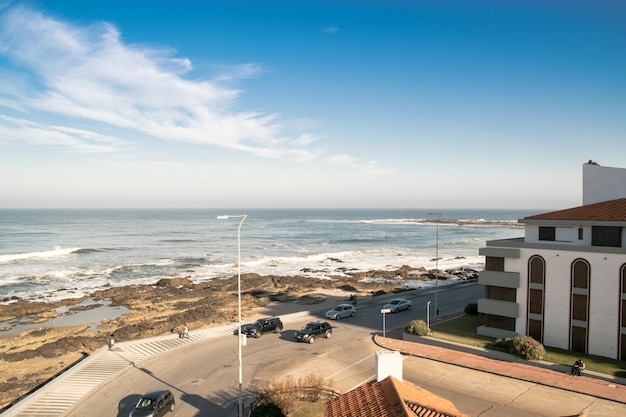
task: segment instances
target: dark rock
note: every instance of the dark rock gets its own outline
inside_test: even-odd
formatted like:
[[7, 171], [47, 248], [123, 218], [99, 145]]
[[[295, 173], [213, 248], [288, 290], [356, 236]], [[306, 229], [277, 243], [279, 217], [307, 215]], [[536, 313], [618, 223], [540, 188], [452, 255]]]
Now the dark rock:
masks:
[[344, 261], [340, 259], [336, 258], [327, 258], [327, 260], [338, 263], [343, 263]]

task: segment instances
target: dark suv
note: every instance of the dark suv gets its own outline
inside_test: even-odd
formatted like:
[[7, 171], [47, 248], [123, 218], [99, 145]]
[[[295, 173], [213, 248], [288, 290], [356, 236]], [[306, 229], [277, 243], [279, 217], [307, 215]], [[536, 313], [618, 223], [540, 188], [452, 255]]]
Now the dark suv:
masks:
[[160, 417], [164, 415], [169, 411], [175, 411], [175, 401], [172, 392], [166, 389], [156, 389], [148, 392], [142, 396], [128, 417]]
[[316, 336], [322, 336], [326, 338], [330, 338], [332, 334], [332, 326], [326, 321], [313, 321], [315, 322], [310, 322], [303, 327], [303, 329], [295, 332], [295, 337], [296, 341], [303, 342], [314, 343]]
[[253, 323], [247, 324], [242, 325], [241, 329], [242, 333], [252, 337], [259, 338], [263, 333], [273, 332], [280, 333], [283, 328], [283, 324], [279, 317], [265, 317], [257, 320]]

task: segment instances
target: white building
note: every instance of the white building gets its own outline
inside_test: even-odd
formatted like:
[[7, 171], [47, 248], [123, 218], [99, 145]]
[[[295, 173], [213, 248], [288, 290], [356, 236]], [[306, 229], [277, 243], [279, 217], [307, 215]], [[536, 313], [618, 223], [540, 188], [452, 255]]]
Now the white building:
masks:
[[626, 197], [626, 169], [621, 168], [605, 167], [601, 166], [591, 160], [583, 166], [583, 200], [582, 204], [584, 205]]
[[[479, 283], [486, 285], [485, 298], [479, 300], [478, 311], [485, 314], [485, 325], [478, 329], [478, 334], [494, 337], [510, 337], [528, 334], [545, 345], [618, 359], [626, 360], [626, 192], [622, 189], [620, 198], [586, 204], [578, 207], [531, 216], [518, 220], [525, 224], [525, 235], [521, 238], [490, 241], [479, 252], [485, 259], [485, 270], [479, 274]], [[603, 173], [595, 168], [599, 165], [589, 162], [583, 169], [583, 178], [587, 175], [586, 166], [593, 165], [593, 180], [583, 181], [583, 195], [593, 201], [591, 196], [615, 196], [616, 190], [605, 186], [602, 192], [593, 193], [585, 187], [607, 184], [599, 180]], [[611, 179], [621, 186], [626, 183], [626, 170], [611, 168], [608, 172]]]

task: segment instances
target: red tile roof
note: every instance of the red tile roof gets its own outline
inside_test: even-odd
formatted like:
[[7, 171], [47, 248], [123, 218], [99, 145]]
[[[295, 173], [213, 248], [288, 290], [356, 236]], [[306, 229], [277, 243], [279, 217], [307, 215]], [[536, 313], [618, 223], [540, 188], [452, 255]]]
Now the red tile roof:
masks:
[[453, 403], [407, 381], [402, 381], [390, 376], [378, 382], [372, 381], [344, 394], [337, 398], [324, 404], [324, 417], [416, 417], [468, 417], [467, 415], [459, 412]]
[[626, 198], [611, 200], [552, 212], [525, 217], [524, 219], [553, 220], [591, 221], [626, 221]]

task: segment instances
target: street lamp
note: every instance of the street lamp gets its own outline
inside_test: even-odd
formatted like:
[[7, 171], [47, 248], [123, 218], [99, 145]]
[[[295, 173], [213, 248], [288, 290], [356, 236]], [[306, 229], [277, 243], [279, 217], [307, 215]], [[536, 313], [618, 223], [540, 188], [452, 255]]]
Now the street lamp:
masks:
[[242, 371], [243, 373], [242, 352], [242, 337], [243, 337], [241, 329], [242, 324], [241, 303], [241, 262], [240, 239], [241, 226], [246, 219], [248, 215], [221, 215], [216, 218], [219, 220], [225, 220], [233, 218], [241, 218], [237, 231], [237, 247], [238, 259], [237, 263], [238, 269], [238, 328], [237, 332], [238, 336], [238, 391], [239, 389], [238, 398], [238, 416], [243, 417], [243, 378]]
[[383, 320], [383, 337], [386, 337], [386, 319], [385, 321], [386, 314], [391, 312], [391, 309], [387, 309], [381, 309], [381, 312]]
[[436, 224], [436, 250], [435, 263], [436, 261], [435, 274], [436, 285], [435, 292], [435, 307], [436, 317], [439, 313], [438, 304], [438, 277], [439, 273], [438, 268], [438, 263], [439, 255], [438, 257], [439, 235], [438, 231], [440, 218], [442, 213], [429, 213], [429, 215], [437, 215]]

